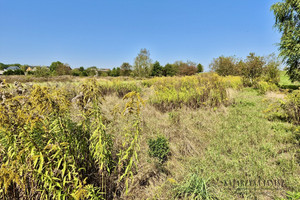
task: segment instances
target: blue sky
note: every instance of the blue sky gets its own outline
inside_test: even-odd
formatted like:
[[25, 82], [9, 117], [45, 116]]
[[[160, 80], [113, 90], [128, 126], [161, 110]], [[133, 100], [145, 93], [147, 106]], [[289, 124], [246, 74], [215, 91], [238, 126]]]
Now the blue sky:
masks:
[[278, 53], [276, 44], [280, 39], [280, 34], [273, 28], [274, 18], [269, 6], [280, 0], [214, 0], [210, 1], [198, 0], [109, 0], [104, 1], [96, 0], [0, 0], [0, 63], [17, 63], [33, 65], [49, 65], [54, 61], [59, 61], [70, 64], [72, 68], [82, 66], [86, 67], [95, 66], [102, 68], [111, 68], [120, 66], [124, 62], [132, 63], [142, 47], [148, 49], [152, 60], [158, 60], [161, 64], [172, 63], [178, 60], [187, 61], [187, 60], [204, 64], [206, 71], [211, 60], [221, 55], [228, 56], [246, 57], [251, 51], [259, 55], [267, 55], [273, 52]]

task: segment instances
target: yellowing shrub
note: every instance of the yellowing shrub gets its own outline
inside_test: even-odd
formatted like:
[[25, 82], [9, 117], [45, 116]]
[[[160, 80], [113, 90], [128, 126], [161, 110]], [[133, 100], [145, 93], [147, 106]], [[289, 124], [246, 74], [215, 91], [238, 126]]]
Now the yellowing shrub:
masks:
[[179, 108], [185, 105], [192, 108], [198, 108], [204, 106], [217, 107], [227, 102], [227, 98], [226, 89], [225, 85], [219, 75], [213, 74], [204, 74], [206, 75], [201, 75], [181, 77], [176, 77], [156, 78], [147, 82], [147, 84], [153, 85], [155, 91], [155, 95], [150, 98], [150, 103], [158, 109], [162, 111], [166, 111], [171, 110], [175, 108]]
[[223, 77], [222, 76], [222, 80], [225, 85], [226, 88], [232, 88], [238, 90], [242, 88], [243, 88], [243, 82], [241, 77], [239, 76], [229, 76], [231, 75]]
[[277, 91], [278, 89], [278, 87], [273, 83], [269, 83], [264, 81], [260, 81], [256, 83], [255, 88], [257, 88], [259, 92], [259, 93], [264, 94], [268, 91]]

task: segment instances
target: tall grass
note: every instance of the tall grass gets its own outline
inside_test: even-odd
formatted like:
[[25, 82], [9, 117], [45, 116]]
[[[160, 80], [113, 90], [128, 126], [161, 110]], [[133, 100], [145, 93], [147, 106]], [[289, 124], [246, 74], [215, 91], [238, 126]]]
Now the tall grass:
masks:
[[175, 198], [185, 198], [197, 200], [207, 200], [211, 199], [211, 196], [208, 190], [207, 184], [205, 180], [199, 177], [197, 174], [193, 173], [192, 173], [185, 179], [183, 183], [178, 184], [174, 189], [176, 193]]
[[[125, 194], [138, 158], [137, 152], [139, 147], [140, 123], [139, 115], [142, 101], [138, 93], [132, 92], [123, 97], [126, 103], [124, 116], [133, 116], [133, 120], [128, 124], [122, 145], [116, 145], [115, 136], [107, 132], [106, 126], [103, 120], [104, 116], [101, 110], [101, 105], [104, 100], [100, 85], [93, 79], [79, 84], [79, 93], [70, 102], [69, 95], [74, 93], [68, 89], [36, 85], [21, 92], [17, 89], [23, 85], [12, 86], [6, 85], [9, 90], [1, 92], [0, 119], [0, 189], [0, 199], [11, 198], [22, 199], [68, 199], [97, 198], [110, 199]], [[78, 116], [75, 121], [73, 117], [74, 113]]]
[[150, 102], [153, 106], [162, 111], [169, 111], [173, 109], [182, 107], [183, 106], [187, 106], [192, 108], [196, 108], [208, 106], [213, 107], [217, 107], [223, 104], [226, 104], [228, 100], [225, 86], [222, 80], [218, 75], [212, 74], [213, 75], [201, 76], [181, 77], [157, 78], [155, 82], [156, 83], [152, 83], [156, 94], [152, 97], [150, 97]]
[[[217, 199], [236, 199], [297, 198], [299, 189], [299, 132], [298, 119], [299, 95], [296, 91], [287, 95], [288, 99], [282, 101], [283, 105], [279, 107], [286, 122], [266, 120], [264, 112], [270, 101], [253, 88], [242, 88], [241, 77], [222, 77], [208, 73], [189, 77], [173, 77], [146, 79], [137, 81], [114, 79], [88, 79], [77, 82], [64, 83], [12, 84], [2, 83], [0, 93], [0, 199]], [[276, 190], [243, 190], [240, 186], [234, 187], [224, 186], [224, 181], [239, 180], [274, 179], [284, 179], [285, 186]], [[228, 103], [229, 94], [234, 100]], [[145, 106], [141, 96], [147, 100]], [[209, 107], [218, 108], [220, 109], [205, 109]], [[161, 161], [158, 165], [156, 158]]]

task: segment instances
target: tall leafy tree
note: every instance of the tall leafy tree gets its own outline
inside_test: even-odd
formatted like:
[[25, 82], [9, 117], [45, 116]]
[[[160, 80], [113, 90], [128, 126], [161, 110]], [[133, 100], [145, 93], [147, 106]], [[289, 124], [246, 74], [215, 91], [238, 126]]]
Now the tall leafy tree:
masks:
[[120, 70], [121, 72], [120, 67], [116, 67], [118, 68], [113, 68], [110, 72], [110, 76], [111, 76], [115, 77], [120, 76]]
[[178, 73], [176, 74], [181, 75], [192, 75], [198, 72], [197, 71], [196, 63], [189, 61], [185, 62], [187, 63], [180, 61], [178, 61], [174, 63], [175, 67], [177, 64], [178, 68]]
[[82, 66], [79, 68], [72, 69], [72, 75], [75, 76], [88, 76], [88, 74], [86, 70], [85, 70], [83, 66]]
[[90, 67], [85, 70], [88, 76], [98, 76], [98, 70], [96, 66], [91, 66], [93, 67]]
[[56, 69], [56, 73], [55, 74], [59, 76], [62, 75], [71, 75], [72, 70], [70, 66], [67, 64], [61, 64], [63, 65], [58, 65]]
[[162, 76], [163, 74], [163, 68], [157, 60], [153, 65], [151, 71], [151, 76]]
[[125, 62], [120, 66], [120, 75], [123, 76], [129, 76], [132, 70], [131, 71], [132, 67], [129, 63]]
[[245, 81], [244, 83], [245, 83], [250, 86], [252, 86], [263, 73], [264, 67], [264, 66], [266, 63], [264, 57], [254, 55], [256, 54], [254, 53], [250, 53], [246, 60], [244, 66], [243, 64], [242, 75]]
[[204, 71], [204, 68], [202, 64], [200, 62], [197, 66], [197, 72], [200, 73]]
[[178, 73], [178, 69], [177, 66], [173, 65], [168, 63], [168, 65], [167, 63], [163, 69], [163, 75], [166, 76], [174, 76]]
[[34, 75], [38, 77], [43, 77], [50, 76], [50, 72], [49, 68], [48, 68], [45, 66], [36, 66], [36, 71], [34, 71]]
[[59, 61], [55, 62], [52, 62], [50, 66], [50, 70], [52, 74], [57, 75], [70, 75], [72, 71], [71, 67], [66, 63], [66, 64], [63, 63]]
[[273, 84], [278, 84], [280, 80], [280, 64], [281, 64], [276, 55], [274, 53], [267, 56], [264, 58], [266, 63], [264, 67], [263, 72], [264, 80], [268, 82], [275, 83]]
[[0, 63], [0, 70], [3, 70], [7, 68], [9, 66], [3, 63]]
[[50, 66], [50, 70], [51, 72], [55, 72], [59, 66], [65, 65], [61, 62], [59, 61], [55, 61], [57, 62], [52, 62]]
[[80, 72], [84, 72], [85, 70], [83, 66], [82, 65], [79, 69]]
[[287, 72], [289, 76], [292, 81], [300, 80], [300, 0], [284, 0], [284, 1], [273, 4], [271, 8], [275, 16], [275, 27], [282, 33], [281, 40], [279, 44], [280, 55], [288, 66], [287, 68]]
[[211, 71], [215, 72], [220, 75], [222, 76], [233, 75], [239, 75], [239, 70], [236, 69], [236, 65], [237, 61], [235, 57], [231, 56], [229, 57], [221, 56], [217, 58], [214, 58], [210, 65], [209, 64]]
[[138, 55], [135, 59], [134, 66], [134, 73], [136, 76], [143, 77], [149, 76], [151, 71], [151, 64], [152, 62], [150, 58], [150, 53], [147, 49], [143, 48], [145, 49], [141, 49], [139, 54]]

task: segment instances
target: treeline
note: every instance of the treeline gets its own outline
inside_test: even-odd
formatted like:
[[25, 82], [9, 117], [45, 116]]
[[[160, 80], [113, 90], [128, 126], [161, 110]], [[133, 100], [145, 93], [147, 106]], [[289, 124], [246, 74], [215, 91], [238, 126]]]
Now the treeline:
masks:
[[221, 56], [217, 58], [213, 59], [212, 63], [210, 65], [210, 70], [222, 76], [234, 75], [235, 76], [241, 76], [243, 80], [244, 86], [251, 86], [255, 84], [260, 81], [263, 81], [274, 84], [278, 84], [280, 80], [280, 63], [273, 53], [267, 56], [256, 56], [255, 53], [251, 53], [244, 59], [237, 58], [233, 56], [227, 57]]
[[62, 75], [85, 76], [110, 76], [115, 77], [122, 76], [143, 77], [164, 76], [187, 75], [191, 75], [195, 74], [199, 72], [203, 72], [203, 66], [200, 64], [196, 65], [196, 63], [190, 61], [186, 62], [178, 61], [172, 64], [167, 64], [163, 66], [157, 61], [153, 63], [149, 62], [148, 66], [146, 66], [144, 61], [137, 63], [133, 66], [126, 62], [125, 62], [119, 67], [111, 69], [99, 69], [95, 66], [90, 67], [86, 69], [83, 67], [73, 69], [67, 64], [62, 63], [58, 61], [52, 63], [48, 71], [47, 71], [46, 67], [43, 72], [41, 72], [42, 68], [36, 71], [35, 74], [42, 75]]
[[68, 64], [58, 61], [52, 63], [50, 67], [42, 66], [35, 66], [34, 70], [28, 71], [27, 70], [30, 66], [23, 65], [20, 69], [16, 70], [8, 70], [4, 72], [4, 75], [26, 75], [24, 74], [35, 75], [40, 77], [47, 76], [59, 76], [63, 75], [84, 76], [109, 76], [116, 77], [120, 76], [145, 77], [164, 76], [187, 75], [191, 75], [195, 74], [199, 72], [203, 72], [203, 66], [189, 61], [187, 62], [177, 61], [172, 64], [167, 64], [163, 66], [157, 61], [149, 66], [149, 70], [141, 69], [136, 69], [131, 65], [125, 61], [120, 67], [118, 67], [111, 69], [99, 69], [95, 66], [87, 68], [81, 67], [72, 69]]
[[167, 63], [164, 67], [157, 61], [153, 63], [150, 57], [150, 52], [146, 49], [141, 49], [140, 52], [135, 59], [133, 66], [127, 62], [124, 62], [120, 67], [116, 67], [111, 70], [98, 70], [98, 72], [96, 67], [92, 67], [85, 70], [83, 67], [77, 68], [72, 70], [72, 75], [77, 76], [88, 76], [92, 75], [107, 76], [112, 76], [114, 77], [121, 76], [146, 77], [163, 76], [188, 75], [192, 75], [204, 71], [203, 65], [199, 64], [189, 61], [185, 62], [181, 61], [177, 61], [172, 64]]
[[150, 70], [142, 69], [135, 69], [128, 63], [124, 63], [120, 66], [122, 67], [113, 68], [108, 75], [111, 76], [133, 76], [146, 77], [153, 76], [151, 77], [158, 76], [166, 76], [185, 75], [192, 75], [198, 73], [203, 72], [203, 66], [200, 64], [196, 65], [195, 63], [191, 62], [187, 62], [177, 61], [173, 64], [169, 64], [169, 63], [164, 66], [163, 66], [157, 61], [151, 65]]
[[72, 69], [69, 64], [58, 61], [52, 63], [50, 67], [44, 66], [37, 66], [33, 67], [28, 65], [14, 64], [6, 65], [0, 62], [0, 70], [4, 70], [11, 66], [16, 66], [20, 67], [20, 70], [8, 70], [4, 72], [4, 75], [17, 75], [30, 74], [41, 77], [46, 76], [59, 76], [63, 75], [84, 76], [109, 76], [116, 77], [121, 76], [144, 77], [165, 76], [188, 75], [192, 75], [203, 71], [204, 69], [202, 65], [189, 61], [185, 62], [181, 61], [177, 61], [172, 64], [167, 63], [164, 67], [157, 61], [153, 63], [150, 57], [150, 52], [146, 49], [142, 49], [138, 55], [135, 59], [133, 66], [127, 62], [124, 62], [120, 67], [116, 67], [112, 69], [100, 69], [94, 66], [87, 68], [81, 67]]
[[[77, 76], [109, 76], [116, 77], [121, 76], [144, 77], [180, 76], [186, 76], [196, 74], [204, 71], [203, 65], [189, 61], [185, 62], [181, 61], [177, 61], [172, 64], [167, 64], [163, 66], [157, 61], [152, 63], [148, 49], [141, 49], [135, 60], [133, 66], [127, 62], [124, 62], [120, 67], [116, 67], [112, 69], [100, 69], [95, 66], [87, 68], [81, 67], [73, 69], [67, 63], [63, 63], [59, 61], [53, 62], [49, 67], [45, 66], [38, 66], [31, 69], [30, 66], [26, 65], [15, 64], [7, 65], [0, 63], [0, 70], [8, 68], [10, 66], [17, 66], [21, 68], [18, 70], [9, 70], [4, 72], [4, 75], [14, 75], [31, 74], [39, 77], [68, 75]], [[245, 59], [237, 58], [233, 56], [226, 57], [222, 56], [213, 59], [213, 60], [209, 66], [210, 70], [222, 76], [234, 75], [243, 77], [243, 82], [245, 86], [251, 86], [259, 81], [265, 81], [276, 85], [279, 81], [279, 71], [280, 63], [277, 59], [274, 54], [267, 56], [256, 56], [255, 53], [250, 53]]]

